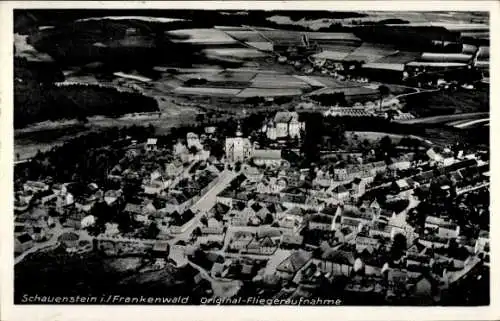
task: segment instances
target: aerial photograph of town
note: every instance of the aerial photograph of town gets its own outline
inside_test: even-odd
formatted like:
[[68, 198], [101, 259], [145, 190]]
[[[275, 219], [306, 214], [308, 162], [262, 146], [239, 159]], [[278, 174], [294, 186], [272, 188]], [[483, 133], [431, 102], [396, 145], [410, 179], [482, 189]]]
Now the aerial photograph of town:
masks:
[[14, 68], [14, 304], [146, 305], [483, 306], [490, 305], [490, 17], [488, 11], [388, 11], [199, 10], [174, 9], [15, 9], [13, 22]]

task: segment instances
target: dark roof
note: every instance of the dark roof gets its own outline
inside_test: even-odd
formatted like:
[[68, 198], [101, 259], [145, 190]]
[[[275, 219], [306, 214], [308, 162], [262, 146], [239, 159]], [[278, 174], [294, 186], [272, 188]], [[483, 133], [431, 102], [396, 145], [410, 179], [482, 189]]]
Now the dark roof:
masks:
[[458, 170], [464, 168], [473, 166], [477, 166], [477, 161], [474, 159], [466, 159], [468, 160], [461, 161], [450, 165], [445, 167], [446, 171], [449, 172]]
[[277, 270], [286, 272], [294, 274], [295, 273], [301, 268], [311, 259], [312, 255], [310, 252], [300, 250], [295, 252], [294, 252], [277, 266]]
[[212, 209], [213, 212], [215, 213], [222, 214], [222, 215], [227, 213], [230, 209], [230, 207], [224, 204], [220, 203], [216, 203]]
[[323, 260], [345, 265], [353, 265], [355, 260], [353, 253], [345, 251], [339, 250], [331, 250], [324, 253], [323, 252], [322, 258]]
[[62, 241], [75, 241], [79, 239], [79, 235], [75, 233], [69, 232], [62, 234], [59, 239]]
[[29, 234], [25, 233], [20, 235], [16, 238], [20, 241], [18, 242], [25, 243], [33, 240], [31, 236]]

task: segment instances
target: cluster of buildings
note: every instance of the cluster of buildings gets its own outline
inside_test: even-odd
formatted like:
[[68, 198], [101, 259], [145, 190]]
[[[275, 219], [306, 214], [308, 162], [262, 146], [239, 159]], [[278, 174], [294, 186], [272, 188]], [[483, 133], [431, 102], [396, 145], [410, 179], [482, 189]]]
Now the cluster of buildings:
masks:
[[[154, 269], [163, 269], [170, 258], [184, 264], [191, 261], [213, 281], [251, 280], [266, 293], [270, 284], [287, 284], [287, 292], [277, 287], [270, 297], [313, 295], [323, 285], [343, 280], [341, 291], [346, 295], [372, 295], [383, 300], [432, 302], [484, 266], [489, 266], [489, 234], [487, 230], [478, 231], [476, 236], [465, 236], [463, 223], [446, 213], [424, 213], [425, 219], [420, 227], [407, 218], [423, 199], [416, 196], [427, 190], [437, 199], [448, 200], [489, 186], [489, 163], [483, 157], [449, 149], [430, 148], [424, 152], [403, 150], [398, 155], [383, 161], [374, 159], [373, 155], [356, 154], [340, 162], [303, 169], [297, 168], [284, 158], [280, 149], [256, 148], [249, 138], [243, 137], [239, 128], [235, 137], [226, 137], [224, 155], [220, 160], [211, 155], [207, 144], [216, 140], [214, 128], [206, 128], [203, 134], [190, 132], [170, 148], [163, 147], [158, 138], [149, 138], [143, 143], [131, 140], [122, 150], [123, 158], [109, 168], [107, 184], [56, 183], [50, 180], [26, 182], [16, 193], [15, 250], [18, 255], [35, 247], [43, 248], [64, 245], [68, 252], [81, 254], [95, 249], [110, 256], [155, 254]], [[262, 128], [270, 140], [300, 138], [303, 127], [296, 113], [280, 112]], [[193, 207], [226, 173], [232, 173], [228, 182], [201, 207]]]

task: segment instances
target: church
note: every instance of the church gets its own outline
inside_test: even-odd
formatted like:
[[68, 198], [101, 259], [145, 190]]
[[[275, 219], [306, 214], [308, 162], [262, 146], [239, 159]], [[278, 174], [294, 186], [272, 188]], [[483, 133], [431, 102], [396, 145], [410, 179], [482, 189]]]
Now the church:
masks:
[[249, 139], [242, 137], [242, 134], [240, 124], [238, 124], [238, 128], [236, 133], [236, 137], [226, 138], [225, 145], [225, 152], [227, 161], [236, 162], [240, 161], [241, 162], [249, 159], [252, 155], [253, 146]]

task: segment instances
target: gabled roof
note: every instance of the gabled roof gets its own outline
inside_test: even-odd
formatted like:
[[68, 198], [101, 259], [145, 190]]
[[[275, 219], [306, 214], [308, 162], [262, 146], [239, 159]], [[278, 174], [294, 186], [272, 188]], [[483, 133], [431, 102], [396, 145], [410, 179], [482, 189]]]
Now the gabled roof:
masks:
[[335, 263], [352, 266], [354, 263], [355, 259], [353, 254], [354, 253], [345, 251], [339, 250], [330, 250], [325, 252], [322, 256], [322, 260], [329, 261]]
[[298, 120], [298, 114], [297, 112], [293, 112], [281, 111], [275, 114], [274, 121], [276, 123], [287, 123], [293, 120]]
[[23, 233], [25, 234], [22, 234], [18, 236], [17, 235], [17, 239], [18, 239], [20, 243], [26, 243], [33, 240], [31, 236], [27, 233]]
[[124, 212], [127, 212], [135, 214], [141, 214], [142, 212], [142, 206], [137, 204], [127, 203], [124, 209]]
[[287, 211], [287, 214], [291, 215], [302, 216], [304, 214], [304, 210], [302, 208], [295, 206], [297, 207], [294, 207]]
[[312, 258], [312, 254], [309, 252], [303, 250], [299, 250], [294, 252], [277, 266], [276, 270], [294, 274], [301, 268]]
[[263, 159], [276, 160], [280, 160], [281, 158], [281, 150], [257, 150], [257, 149], [253, 151], [253, 158], [256, 159]]
[[344, 186], [345, 185], [339, 185], [332, 189], [332, 192], [337, 193], [337, 194], [349, 192], [348, 191]]
[[147, 143], [145, 144], [150, 145], [156, 145], [157, 141], [157, 138], [148, 138], [147, 141]]

